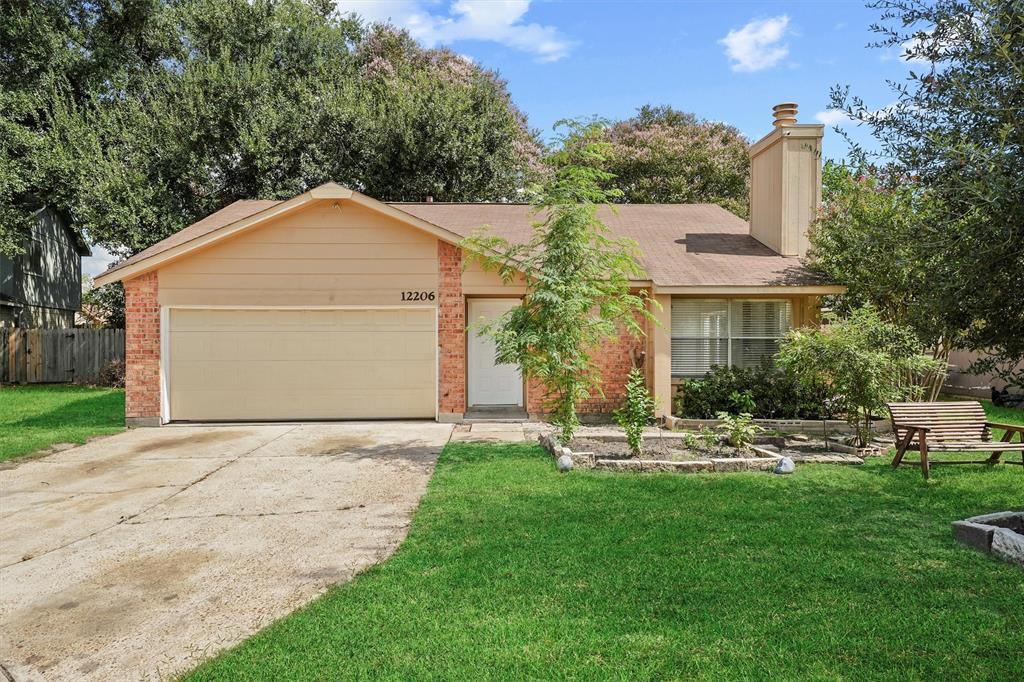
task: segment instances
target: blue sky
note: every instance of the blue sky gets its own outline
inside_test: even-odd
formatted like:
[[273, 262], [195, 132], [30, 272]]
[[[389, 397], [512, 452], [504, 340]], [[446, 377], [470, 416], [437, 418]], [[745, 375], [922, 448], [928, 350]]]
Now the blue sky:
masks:
[[[643, 103], [668, 104], [702, 117], [730, 122], [754, 140], [770, 130], [772, 105], [788, 100], [800, 103], [799, 121], [836, 123], [838, 116], [827, 111], [831, 85], [848, 84], [872, 107], [883, 108], [895, 99], [884, 79], [905, 79], [910, 65], [899, 58], [899, 50], [866, 49], [875, 36], [867, 28], [879, 15], [859, 2], [752, 2], [456, 0], [337, 0], [340, 11], [354, 11], [369, 20], [390, 19], [429, 46], [444, 45], [503, 75], [515, 102], [529, 117], [530, 125], [548, 136], [554, 122], [561, 118], [596, 115], [612, 119], [629, 117]], [[847, 144], [830, 130], [826, 130], [825, 157], [843, 158]], [[857, 140], [868, 140], [862, 131], [853, 131]]]

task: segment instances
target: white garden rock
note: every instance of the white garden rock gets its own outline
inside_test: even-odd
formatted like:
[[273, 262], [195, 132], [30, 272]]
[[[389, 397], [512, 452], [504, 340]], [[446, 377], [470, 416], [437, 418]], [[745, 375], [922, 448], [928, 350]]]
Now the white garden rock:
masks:
[[783, 457], [776, 465], [774, 469], [774, 473], [779, 474], [792, 474], [795, 470], [795, 463], [790, 457]]

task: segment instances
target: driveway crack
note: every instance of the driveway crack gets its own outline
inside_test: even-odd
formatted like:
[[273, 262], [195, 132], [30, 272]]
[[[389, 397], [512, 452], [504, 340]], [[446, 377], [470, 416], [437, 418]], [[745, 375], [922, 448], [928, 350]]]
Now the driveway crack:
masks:
[[170, 495], [138, 512], [130, 515], [120, 517], [117, 521], [93, 532], [60, 545], [23, 558], [19, 561], [13, 562], [0, 566], [0, 570], [29, 561], [33, 560], [83, 541], [92, 538], [117, 526], [124, 524], [169, 500], [208, 478], [215, 473], [244, 457], [292, 432], [301, 425], [295, 425], [290, 429], [265, 442], [260, 444], [248, 451], [241, 453], [189, 483]]
[[186, 519], [229, 518], [250, 518], [325, 513], [344, 511], [366, 507], [366, 504], [354, 504], [344, 506], [322, 509], [295, 510], [291, 511], [235, 513], [227, 512], [222, 512], [210, 514], [175, 516], [157, 518], [138, 521], [124, 521], [128, 525], [142, 525], [155, 522]]

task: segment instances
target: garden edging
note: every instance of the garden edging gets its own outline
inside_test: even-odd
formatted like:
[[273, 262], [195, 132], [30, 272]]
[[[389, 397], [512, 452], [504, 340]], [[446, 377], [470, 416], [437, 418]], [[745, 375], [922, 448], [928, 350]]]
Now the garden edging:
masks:
[[[845, 434], [853, 433], [853, 429], [845, 420], [808, 420], [786, 419], [753, 419], [752, 423], [769, 430], [787, 433], [808, 433], [824, 435], [840, 433]], [[699, 429], [703, 427], [713, 429], [722, 422], [717, 419], [686, 419], [669, 415], [663, 417], [665, 427], [671, 430], [680, 429]], [[891, 431], [891, 423], [884, 419], [872, 420], [870, 429], [872, 433], [886, 433]]]
[[657, 472], [693, 473], [705, 472], [724, 473], [744, 471], [773, 471], [783, 457], [754, 445], [749, 448], [758, 453], [759, 457], [728, 457], [686, 461], [631, 459], [596, 459], [592, 453], [576, 452], [558, 442], [554, 437], [548, 434], [539, 434], [538, 439], [540, 445], [552, 455], [556, 460], [564, 456], [570, 459], [574, 467], [597, 469], [648, 473]]

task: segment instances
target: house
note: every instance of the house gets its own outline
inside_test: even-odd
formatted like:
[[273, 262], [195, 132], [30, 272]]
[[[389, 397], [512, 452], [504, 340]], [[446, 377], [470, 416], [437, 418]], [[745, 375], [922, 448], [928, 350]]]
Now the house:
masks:
[[[538, 386], [523, 381], [513, 366], [495, 365], [491, 342], [466, 329], [476, 320], [496, 316], [515, 305], [524, 288], [466, 263], [458, 243], [482, 224], [512, 240], [527, 240], [533, 218], [529, 205], [506, 204], [388, 203], [329, 182], [286, 201], [237, 201], [98, 276], [97, 285], [123, 280], [126, 295], [127, 415], [130, 424], [160, 424], [168, 421], [417, 418], [457, 421], [477, 409], [501, 405], [537, 414], [543, 398]], [[712, 364], [751, 364], [774, 352], [779, 338], [792, 326], [816, 323], [820, 296], [841, 291], [805, 269], [798, 260], [807, 248], [806, 230], [820, 200], [822, 125], [797, 125], [794, 105], [776, 107], [775, 129], [752, 146], [751, 223], [713, 205], [624, 205], [601, 215], [613, 232], [638, 241], [646, 277], [632, 283], [662, 305], [644, 340], [624, 335], [598, 353], [605, 394], [581, 405], [581, 412], [609, 413], [622, 399], [626, 374], [641, 361], [662, 410], [670, 408], [673, 381], [703, 374]]]
[[74, 328], [75, 315], [81, 307], [81, 258], [92, 254], [81, 235], [71, 226], [68, 220], [50, 207], [42, 207], [35, 213], [36, 221], [31, 231], [24, 253], [11, 259], [0, 254], [0, 327], [51, 328]]

